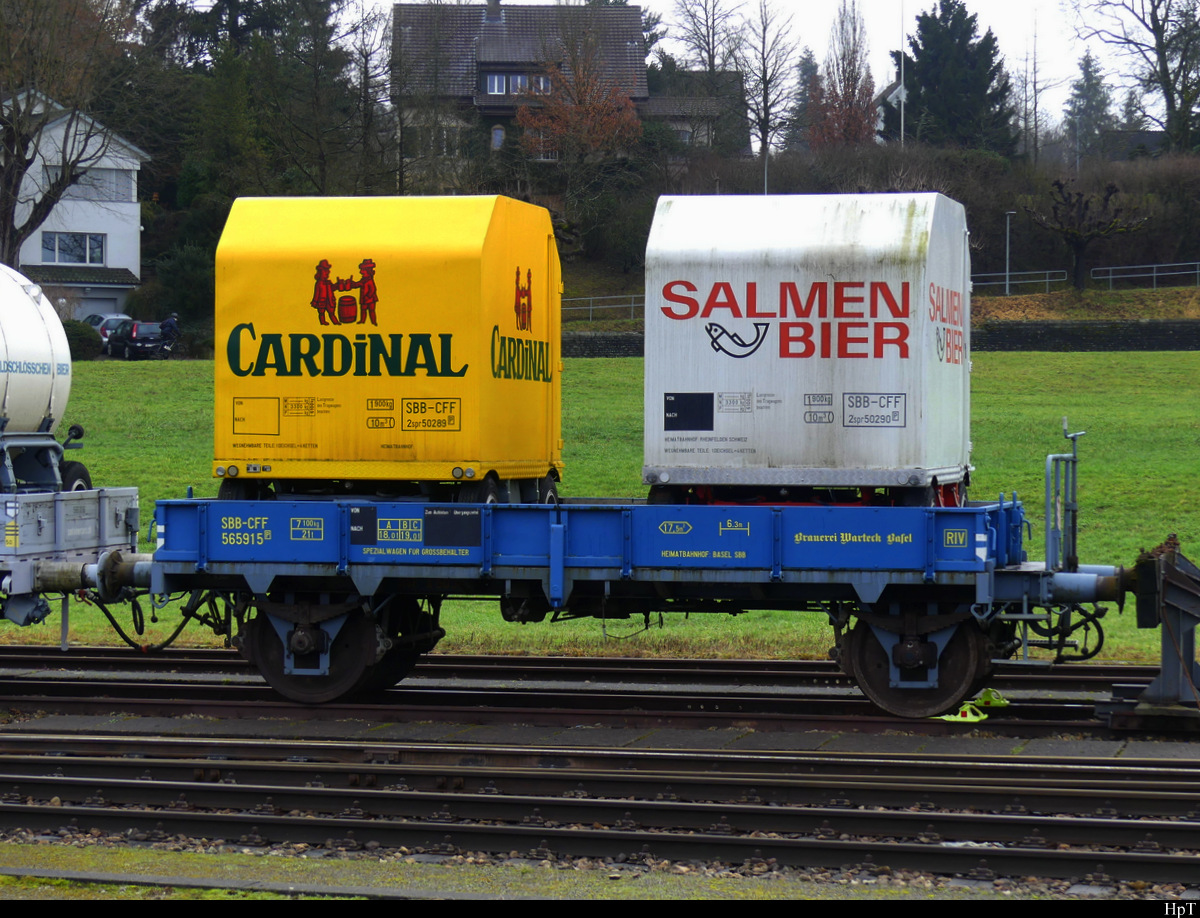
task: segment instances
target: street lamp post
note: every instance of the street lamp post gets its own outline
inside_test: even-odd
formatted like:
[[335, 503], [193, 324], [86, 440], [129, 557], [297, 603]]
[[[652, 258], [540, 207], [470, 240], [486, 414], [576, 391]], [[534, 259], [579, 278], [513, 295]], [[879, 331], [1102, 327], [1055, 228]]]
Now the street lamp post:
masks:
[[1006, 258], [1005, 281], [1005, 297], [1009, 296], [1010, 292], [1010, 259], [1011, 217], [1017, 212], [1013, 211], [1009, 211], [1005, 213], [1006, 219]]

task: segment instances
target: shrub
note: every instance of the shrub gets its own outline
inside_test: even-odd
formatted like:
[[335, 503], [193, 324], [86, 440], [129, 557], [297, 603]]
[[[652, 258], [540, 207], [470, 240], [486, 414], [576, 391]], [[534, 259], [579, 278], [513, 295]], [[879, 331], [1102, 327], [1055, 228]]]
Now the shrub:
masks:
[[63, 325], [73, 362], [94, 360], [101, 352], [102, 346], [102, 340], [97, 330], [86, 323], [74, 320], [65, 320]]

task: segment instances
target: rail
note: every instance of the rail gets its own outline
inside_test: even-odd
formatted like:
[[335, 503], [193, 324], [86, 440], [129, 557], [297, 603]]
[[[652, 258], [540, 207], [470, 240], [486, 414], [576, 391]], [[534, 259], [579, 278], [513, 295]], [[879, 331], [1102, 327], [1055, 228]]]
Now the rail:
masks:
[[1050, 292], [1052, 284], [1066, 283], [1067, 273], [1063, 270], [1047, 270], [1043, 271], [1005, 272], [971, 275], [973, 292], [985, 287], [994, 287], [1009, 288], [1035, 285], [1044, 287], [1045, 292]]
[[[1153, 289], [1157, 289], [1160, 279], [1166, 280], [1170, 278], [1189, 278], [1188, 283], [1200, 286], [1200, 262], [1186, 263], [1116, 266], [1096, 267], [1090, 271], [1091, 279], [1099, 281], [1108, 280], [1108, 290], [1112, 290], [1114, 281], [1143, 280], [1149, 278]], [[1180, 286], [1180, 281], [1176, 280], [1168, 286]]]

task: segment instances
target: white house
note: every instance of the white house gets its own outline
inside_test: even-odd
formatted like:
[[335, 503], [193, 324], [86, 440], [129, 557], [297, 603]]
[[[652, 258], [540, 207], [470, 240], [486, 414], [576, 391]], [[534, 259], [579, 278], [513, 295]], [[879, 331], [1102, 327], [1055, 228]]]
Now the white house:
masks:
[[[150, 156], [131, 143], [111, 133], [84, 114], [64, 112], [44, 126], [35, 164], [27, 173], [22, 189], [22, 200], [36, 201], [43, 183], [58, 175], [64, 160], [86, 164], [84, 176], [68, 190], [43, 223], [23, 245], [20, 252], [20, 272], [40, 284], [62, 315], [80, 318], [92, 313], [123, 312], [130, 292], [140, 284], [140, 209], [137, 192], [138, 170]], [[56, 106], [47, 99], [46, 108], [53, 113]]]

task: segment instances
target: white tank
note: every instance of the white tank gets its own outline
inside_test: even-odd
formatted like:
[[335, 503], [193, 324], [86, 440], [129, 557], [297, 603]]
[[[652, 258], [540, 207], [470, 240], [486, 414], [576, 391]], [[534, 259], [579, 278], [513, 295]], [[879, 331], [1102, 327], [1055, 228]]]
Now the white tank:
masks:
[[646, 251], [645, 480], [648, 484], [703, 485], [923, 486], [961, 481], [969, 470], [969, 260], [965, 211], [959, 203], [933, 193], [869, 195], [666, 197], [659, 200]]
[[10, 267], [0, 264], [0, 417], [9, 419], [3, 431], [8, 434], [38, 432], [47, 418], [51, 421], [44, 432], [53, 433], [67, 406], [71, 380], [71, 358], [67, 339], [61, 323], [51, 304], [38, 286]]

